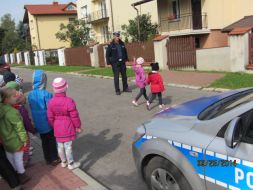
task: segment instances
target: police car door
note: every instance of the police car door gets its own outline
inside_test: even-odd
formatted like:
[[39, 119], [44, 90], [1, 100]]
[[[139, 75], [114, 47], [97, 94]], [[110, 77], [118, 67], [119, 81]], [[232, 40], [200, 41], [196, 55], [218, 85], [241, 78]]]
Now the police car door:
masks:
[[241, 122], [242, 130], [236, 130], [234, 135], [240, 138], [239, 142], [234, 148], [230, 148], [225, 141], [226, 136], [225, 135], [226, 131], [229, 130], [229, 123], [225, 125], [217, 135], [213, 142], [207, 147], [205, 154], [205, 177], [206, 185], [208, 190], [219, 190], [223, 189], [240, 190], [246, 190], [253, 189], [253, 109], [240, 116]]

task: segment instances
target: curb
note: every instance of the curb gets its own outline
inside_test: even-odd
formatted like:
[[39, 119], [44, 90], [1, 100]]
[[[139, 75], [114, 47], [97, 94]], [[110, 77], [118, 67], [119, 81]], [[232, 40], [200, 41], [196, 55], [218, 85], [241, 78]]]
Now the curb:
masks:
[[77, 168], [77, 169], [72, 170], [73, 174], [80, 178], [83, 181], [88, 185], [83, 187], [76, 189], [77, 190], [108, 190], [108, 189], [99, 183], [94, 179], [81, 170], [82, 169]]
[[[191, 85], [179, 84], [172, 83], [168, 83], [167, 86], [183, 88], [187, 88], [197, 90], [209, 91], [218, 92], [226, 92], [232, 90], [230, 89], [220, 88], [204, 87]], [[44, 72], [56, 73], [67, 74], [79, 76], [81, 77], [82, 76], [97, 78], [106, 79], [113, 79], [113, 77], [107, 76], [97, 75], [87, 74], [83, 74], [75, 72], [64, 72], [50, 71], [46, 71]], [[130, 78], [128, 78], [128, 81], [135, 82], [135, 80], [133, 80]], [[26, 68], [21, 68], [24, 69], [28, 69]]]

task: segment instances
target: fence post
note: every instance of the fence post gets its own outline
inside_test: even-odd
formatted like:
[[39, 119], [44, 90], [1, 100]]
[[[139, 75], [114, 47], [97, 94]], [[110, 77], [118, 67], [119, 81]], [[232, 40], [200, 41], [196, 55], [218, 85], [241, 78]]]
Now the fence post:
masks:
[[65, 48], [62, 48], [57, 50], [58, 56], [59, 66], [66, 66], [65, 57]]
[[5, 63], [9, 63], [10, 61], [9, 54], [5, 54], [4, 56], [5, 60]]
[[33, 56], [34, 54], [34, 60], [35, 66], [39, 66], [39, 56], [38, 51], [34, 51], [33, 54], [34, 52]]
[[20, 64], [22, 61], [21, 52], [18, 52], [16, 55], [17, 60], [17, 64]]
[[94, 67], [99, 67], [99, 63], [98, 48], [98, 44], [97, 44], [92, 47], [89, 48], [93, 48], [93, 49], [90, 54], [91, 58], [91, 66]]
[[29, 51], [25, 52], [24, 53], [25, 65], [27, 66], [31, 65], [30, 58]]
[[164, 70], [168, 70], [167, 60], [168, 62], [167, 51], [166, 44], [168, 39], [168, 35], [160, 35], [162, 36], [158, 36], [153, 40], [154, 42], [155, 60], [155, 61], [159, 63], [160, 68]]
[[11, 64], [14, 64], [15, 62], [15, 57], [14, 53], [11, 53], [10, 56], [10, 60]]
[[39, 60], [37, 61], [39, 61], [39, 65], [41, 66], [46, 65], [45, 52], [44, 50], [40, 50], [39, 52], [38, 50], [38, 56]]
[[231, 67], [230, 69], [232, 72], [245, 71], [245, 67], [249, 64], [249, 33], [245, 33], [247, 34], [234, 35], [230, 35], [229, 37], [230, 45], [230, 53]]

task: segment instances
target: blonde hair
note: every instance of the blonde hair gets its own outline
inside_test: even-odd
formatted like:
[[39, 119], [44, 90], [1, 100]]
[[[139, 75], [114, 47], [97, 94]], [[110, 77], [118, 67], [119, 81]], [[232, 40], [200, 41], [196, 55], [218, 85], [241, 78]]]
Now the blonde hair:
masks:
[[8, 98], [10, 98], [13, 94], [14, 92], [15, 94], [16, 90], [12, 88], [5, 87], [1, 89], [0, 92], [1, 102], [3, 102]]

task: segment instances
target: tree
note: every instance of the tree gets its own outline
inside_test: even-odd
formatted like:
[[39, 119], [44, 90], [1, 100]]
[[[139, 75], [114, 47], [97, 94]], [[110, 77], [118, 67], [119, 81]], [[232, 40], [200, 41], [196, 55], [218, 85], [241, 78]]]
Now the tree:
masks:
[[18, 51], [28, 50], [30, 46], [29, 43], [25, 43], [25, 28], [22, 22], [19, 23], [17, 27], [17, 29], [15, 23], [10, 14], [5, 14], [5, 15], [1, 17], [0, 30], [0, 39], [1, 51], [10, 53], [14, 51], [15, 48]]
[[82, 46], [86, 45], [87, 43], [90, 39], [89, 32], [90, 32], [90, 28], [86, 26], [86, 24], [84, 20], [75, 20], [66, 25], [62, 24], [60, 26], [60, 31], [55, 34], [56, 38], [60, 40], [61, 41], [67, 41], [71, 43], [71, 47], [75, 47]]
[[132, 41], [146, 41], [153, 38], [155, 35], [157, 31], [158, 25], [155, 23], [154, 25], [151, 21], [151, 15], [149, 14], [141, 14], [143, 15], [139, 15], [140, 33], [140, 37], [138, 37], [138, 16], [133, 20], [129, 20], [129, 24], [127, 26], [126, 24], [121, 26], [122, 30], [124, 31], [123, 34], [126, 38], [127, 42], [129, 40], [128, 38], [130, 37]]

